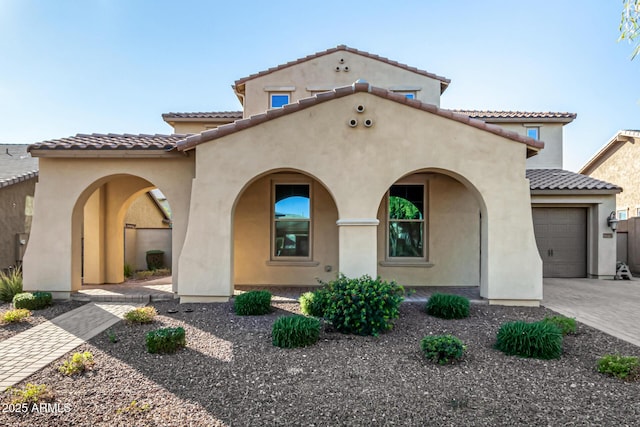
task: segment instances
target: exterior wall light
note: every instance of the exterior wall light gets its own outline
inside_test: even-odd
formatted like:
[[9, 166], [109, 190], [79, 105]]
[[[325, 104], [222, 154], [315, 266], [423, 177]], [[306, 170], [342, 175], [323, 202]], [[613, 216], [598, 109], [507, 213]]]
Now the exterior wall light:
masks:
[[615, 211], [612, 211], [608, 217], [607, 220], [607, 224], [611, 229], [614, 233], [617, 229], [618, 223], [619, 222], [617, 218], [616, 219], [616, 215]]

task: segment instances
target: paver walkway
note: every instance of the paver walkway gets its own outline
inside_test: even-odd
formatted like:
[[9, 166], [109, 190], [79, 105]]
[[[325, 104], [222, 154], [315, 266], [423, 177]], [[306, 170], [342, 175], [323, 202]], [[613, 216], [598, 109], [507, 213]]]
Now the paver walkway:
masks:
[[573, 317], [580, 322], [640, 347], [640, 281], [636, 279], [630, 281], [624, 280], [570, 279], [557, 279], [544, 279], [544, 292], [542, 305], [550, 309], [569, 317]]
[[96, 335], [104, 331], [122, 319], [125, 313], [133, 308], [142, 305], [134, 303], [89, 303], [36, 326], [0, 342], [0, 391], [4, 391], [6, 387], [11, 386], [26, 378]]

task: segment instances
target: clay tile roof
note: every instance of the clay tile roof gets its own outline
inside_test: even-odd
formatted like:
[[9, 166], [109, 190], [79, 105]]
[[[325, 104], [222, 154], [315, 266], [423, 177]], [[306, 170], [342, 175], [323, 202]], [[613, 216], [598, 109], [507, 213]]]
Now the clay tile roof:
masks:
[[625, 144], [628, 142], [634, 143], [640, 140], [640, 130], [621, 130], [616, 133], [592, 158], [588, 160], [584, 166], [579, 171], [579, 173], [586, 174], [590, 174], [600, 166], [605, 161], [616, 152]]
[[449, 86], [450, 79], [413, 67], [407, 65], [393, 60], [343, 45], [338, 45], [337, 47], [328, 49], [324, 51], [318, 52], [296, 60], [288, 62], [248, 76], [235, 81], [236, 88], [248, 81], [274, 72], [292, 66], [329, 54], [340, 51], [345, 51], [383, 62], [414, 73], [441, 81], [441, 94]]
[[38, 159], [31, 156], [27, 151], [27, 145], [21, 144], [0, 144], [0, 189], [38, 176]]
[[243, 115], [243, 111], [223, 111], [221, 112], [198, 112], [176, 113], [172, 112], [162, 114], [162, 118], [166, 121], [166, 120], [185, 119], [231, 119], [235, 120], [237, 119], [241, 119]]
[[518, 121], [518, 122], [527, 121], [535, 121], [554, 122], [569, 123], [577, 117], [576, 113], [560, 112], [536, 112], [514, 111], [499, 111], [477, 110], [470, 110], [454, 109], [453, 111], [457, 113], [466, 115], [473, 118], [491, 122]]
[[610, 183], [592, 178], [588, 176], [573, 172], [560, 169], [526, 169], [526, 176], [530, 181], [530, 190], [549, 190], [592, 191], [597, 190], [605, 192], [613, 192], [618, 193], [623, 190], [619, 187]]
[[184, 138], [189, 135], [184, 134], [162, 135], [158, 134], [154, 135], [138, 134], [80, 134], [70, 137], [45, 141], [33, 144], [28, 147], [28, 151], [39, 150], [163, 150], [168, 151], [176, 148], [176, 142]]
[[524, 144], [530, 147], [530, 152], [534, 152], [544, 147], [544, 143], [508, 130], [496, 125], [489, 124], [449, 110], [442, 109], [434, 105], [425, 103], [415, 99], [410, 99], [403, 95], [385, 89], [374, 87], [365, 82], [357, 82], [350, 86], [345, 86], [304, 99], [277, 109], [272, 109], [262, 113], [197, 134], [192, 135], [177, 142], [177, 148], [181, 151], [192, 149], [199, 144], [225, 136], [293, 112], [299, 111], [324, 102], [353, 94], [359, 92], [368, 92], [375, 96], [381, 97], [399, 103], [469, 125]]

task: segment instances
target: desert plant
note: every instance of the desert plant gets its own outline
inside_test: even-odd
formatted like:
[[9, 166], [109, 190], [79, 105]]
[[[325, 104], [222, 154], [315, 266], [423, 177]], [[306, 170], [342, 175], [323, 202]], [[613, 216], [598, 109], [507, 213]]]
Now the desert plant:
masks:
[[111, 330], [108, 330], [106, 333], [108, 338], [111, 343], [116, 343], [118, 342], [118, 338], [116, 334], [116, 333]]
[[298, 315], [286, 316], [278, 318], [274, 323], [272, 329], [272, 342], [274, 346], [285, 348], [303, 347], [311, 345], [317, 342], [319, 335], [321, 325], [319, 320], [313, 317], [309, 317]]
[[163, 328], [148, 332], [146, 336], [146, 348], [149, 353], [173, 353], [186, 345], [185, 330], [181, 326], [176, 328]]
[[328, 301], [329, 291], [323, 288], [312, 292], [307, 292], [301, 295], [299, 299], [301, 311], [303, 314], [316, 317], [323, 317]]
[[159, 268], [153, 271], [154, 275], [161, 276], [166, 276], [171, 275], [171, 269], [167, 268]]
[[147, 270], [142, 270], [144, 271], [138, 271], [134, 273], [134, 278], [138, 280], [142, 279], [146, 279], [153, 276], [155, 272]]
[[21, 293], [23, 289], [23, 285], [22, 274], [21, 268], [15, 268], [6, 273], [0, 270], [0, 300], [7, 302], [12, 302], [15, 295]]
[[639, 358], [634, 356], [624, 356], [613, 354], [607, 354], [598, 359], [597, 364], [597, 368], [599, 372], [622, 379], [634, 380], [640, 377], [640, 365]]
[[65, 375], [71, 376], [72, 375], [76, 375], [81, 373], [92, 368], [95, 363], [92, 352], [77, 352], [72, 355], [68, 360], [63, 361], [62, 365], [59, 366], [58, 370]]
[[140, 323], [140, 324], [153, 322], [157, 312], [155, 308], [151, 306], [147, 306], [145, 307], [138, 307], [131, 310], [125, 313], [124, 316], [125, 320], [131, 323]]
[[573, 334], [576, 332], [577, 328], [576, 320], [573, 318], [569, 318], [564, 316], [558, 315], [559, 316], [544, 317], [543, 322], [550, 323], [558, 327], [561, 331], [563, 335]]
[[22, 321], [31, 316], [31, 312], [26, 309], [13, 309], [6, 312], [2, 315], [2, 323], [13, 323]]
[[132, 265], [128, 263], [125, 263], [124, 266], [123, 270], [125, 278], [129, 278], [133, 276], [134, 274], [134, 269]]
[[427, 359], [443, 365], [459, 359], [463, 356], [466, 347], [460, 339], [451, 335], [437, 335], [433, 336], [426, 336], [421, 340], [420, 345], [422, 352]]
[[382, 281], [379, 277], [374, 280], [368, 274], [352, 280], [341, 274], [338, 279], [327, 284], [328, 292], [327, 304], [324, 314], [325, 318], [339, 331], [345, 333], [352, 333], [360, 335], [372, 335], [376, 336], [381, 332], [389, 330], [393, 327], [393, 322], [399, 315], [399, 306], [403, 299], [404, 293], [404, 288], [394, 282]]
[[22, 308], [30, 310], [37, 310], [45, 308], [51, 304], [52, 300], [52, 294], [49, 292], [24, 292], [15, 295], [13, 299], [13, 304], [15, 308]]
[[116, 412], [117, 414], [130, 413], [143, 413], [148, 411], [152, 408], [148, 403], [143, 404], [139, 404], [135, 399], [130, 404], [117, 409]]
[[54, 399], [54, 395], [47, 385], [43, 384], [38, 385], [30, 383], [27, 383], [23, 389], [12, 387], [7, 388], [7, 392], [11, 393], [12, 398], [11, 403], [15, 405], [20, 405], [27, 404], [30, 408], [40, 402], [49, 402]]
[[506, 354], [542, 359], [549, 359], [560, 358], [562, 351], [562, 332], [558, 327], [551, 323], [542, 321], [529, 323], [522, 321], [517, 321], [513, 322], [508, 322], [502, 325], [497, 334], [496, 348]]
[[234, 298], [234, 310], [237, 315], [263, 315], [271, 312], [271, 301], [272, 295], [270, 292], [263, 290], [257, 290], [255, 291], [250, 291], [239, 295]]
[[429, 314], [436, 317], [447, 319], [456, 319], [465, 318], [469, 316], [470, 303], [468, 299], [462, 296], [449, 294], [433, 293], [426, 304], [425, 311]]

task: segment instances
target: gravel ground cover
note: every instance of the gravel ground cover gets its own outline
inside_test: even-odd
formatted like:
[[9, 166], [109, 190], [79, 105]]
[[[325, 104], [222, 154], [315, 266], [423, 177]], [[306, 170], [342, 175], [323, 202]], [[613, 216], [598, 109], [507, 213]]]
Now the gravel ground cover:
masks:
[[[0, 323], [0, 341], [7, 339], [17, 334], [44, 322], [52, 319], [64, 313], [79, 307], [87, 302], [69, 301], [54, 301], [53, 305], [41, 310], [33, 310], [31, 316], [20, 322], [6, 324]], [[0, 315], [14, 308], [11, 303], [0, 303]]]
[[[472, 305], [469, 319], [443, 320], [428, 316], [422, 311], [424, 304], [404, 303], [394, 329], [376, 338], [346, 335], [324, 330], [317, 345], [306, 348], [286, 350], [271, 346], [270, 330], [277, 316], [300, 312], [295, 303], [274, 303], [274, 312], [262, 317], [236, 317], [231, 303], [180, 305], [172, 301], [153, 304], [160, 314], [152, 325], [129, 325], [122, 322], [110, 329], [119, 339], [113, 344], [104, 332], [76, 350], [94, 353], [95, 369], [79, 377], [66, 377], [56, 371], [60, 360], [23, 381], [51, 386], [59, 411], [0, 414], [0, 425], [24, 426], [75, 425], [112, 426], [274, 426], [396, 425], [400, 426], [637, 425], [640, 415], [640, 383], [626, 382], [599, 374], [595, 368], [597, 358], [608, 351], [640, 356], [639, 348], [581, 324], [576, 335], [565, 337], [562, 359], [546, 361], [506, 356], [492, 347], [500, 324], [514, 320], [538, 320], [553, 313], [545, 309]], [[454, 334], [469, 346], [465, 357], [458, 364], [440, 366], [424, 360], [419, 348], [419, 340], [427, 334]], [[174, 355], [152, 355], [145, 352], [144, 337], [149, 330], [169, 326], [186, 328], [187, 347]], [[179, 313], [169, 314], [168, 309], [178, 309]]]

